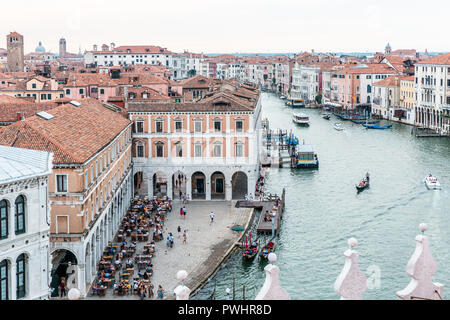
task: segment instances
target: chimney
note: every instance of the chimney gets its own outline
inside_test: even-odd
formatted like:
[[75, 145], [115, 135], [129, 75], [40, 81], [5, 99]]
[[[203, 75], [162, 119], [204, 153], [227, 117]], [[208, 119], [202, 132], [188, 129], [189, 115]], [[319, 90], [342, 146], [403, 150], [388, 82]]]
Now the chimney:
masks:
[[23, 112], [17, 112], [16, 115], [17, 118], [15, 119], [18, 121], [24, 121], [25, 119], [24, 114], [23, 116]]
[[98, 51], [98, 47], [95, 43], [93, 46], [93, 50], [96, 51]]

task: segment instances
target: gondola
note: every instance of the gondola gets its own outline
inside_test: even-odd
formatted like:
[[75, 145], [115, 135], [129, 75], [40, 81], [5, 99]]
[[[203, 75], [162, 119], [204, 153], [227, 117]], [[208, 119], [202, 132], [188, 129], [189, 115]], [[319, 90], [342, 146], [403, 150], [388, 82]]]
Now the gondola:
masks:
[[323, 113], [322, 118], [326, 120], [330, 120], [330, 118], [331, 118], [329, 114], [324, 114]]
[[259, 256], [264, 259], [267, 259], [269, 254], [273, 252], [274, 252], [275, 244], [274, 239], [272, 239], [262, 248], [260, 253]]
[[360, 192], [364, 190], [370, 186], [369, 181], [365, 178], [359, 183], [361, 184], [356, 185], [356, 190], [357, 188], [358, 192]]
[[259, 241], [257, 240], [252, 242], [251, 239], [251, 233], [250, 236], [249, 241], [250, 245], [248, 245], [247, 240], [247, 236], [245, 236], [245, 246], [243, 246], [243, 252], [242, 254], [244, 259], [250, 260], [254, 258], [258, 253], [259, 249]]

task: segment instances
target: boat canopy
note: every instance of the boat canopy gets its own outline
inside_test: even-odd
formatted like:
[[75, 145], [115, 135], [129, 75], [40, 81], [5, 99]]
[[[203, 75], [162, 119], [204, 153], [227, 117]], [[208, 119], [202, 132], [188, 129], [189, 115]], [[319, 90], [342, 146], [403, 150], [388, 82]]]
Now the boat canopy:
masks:
[[330, 102], [326, 102], [325, 105], [333, 107], [342, 107], [342, 105], [335, 103]]
[[299, 153], [314, 153], [313, 146], [311, 145], [299, 145], [297, 151]]

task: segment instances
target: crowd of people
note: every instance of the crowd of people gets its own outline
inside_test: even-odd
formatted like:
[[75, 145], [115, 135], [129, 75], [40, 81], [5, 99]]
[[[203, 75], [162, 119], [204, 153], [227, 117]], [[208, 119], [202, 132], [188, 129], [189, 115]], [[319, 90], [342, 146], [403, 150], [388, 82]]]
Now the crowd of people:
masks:
[[[155, 297], [154, 286], [151, 281], [153, 273], [153, 268], [152, 259], [155, 255], [155, 243], [164, 239], [163, 230], [165, 217], [172, 209], [172, 201], [167, 197], [159, 198], [155, 197], [152, 199], [134, 199], [129, 209], [122, 220], [119, 230], [116, 236], [117, 241], [108, 245], [98, 265], [98, 277], [92, 287], [92, 295], [105, 296], [106, 290], [112, 289], [114, 295], [119, 295], [136, 294], [142, 299], [147, 298], [151, 299]], [[155, 294], [157, 299], [164, 299], [164, 290], [160, 284]], [[137, 242], [147, 242], [138, 254], [136, 254], [137, 248]], [[169, 232], [168, 239], [168, 245], [173, 246], [173, 235]]]

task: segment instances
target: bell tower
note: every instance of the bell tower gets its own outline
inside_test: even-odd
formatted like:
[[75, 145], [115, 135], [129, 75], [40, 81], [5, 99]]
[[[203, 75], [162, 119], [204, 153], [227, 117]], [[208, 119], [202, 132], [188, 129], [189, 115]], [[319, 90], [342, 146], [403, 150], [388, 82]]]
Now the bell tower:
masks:
[[67, 52], [66, 49], [66, 40], [63, 38], [61, 38], [59, 42], [59, 56], [60, 58], [64, 58], [65, 57]]
[[16, 32], [11, 32], [7, 37], [7, 68], [9, 72], [24, 72], [24, 43], [23, 36]]

